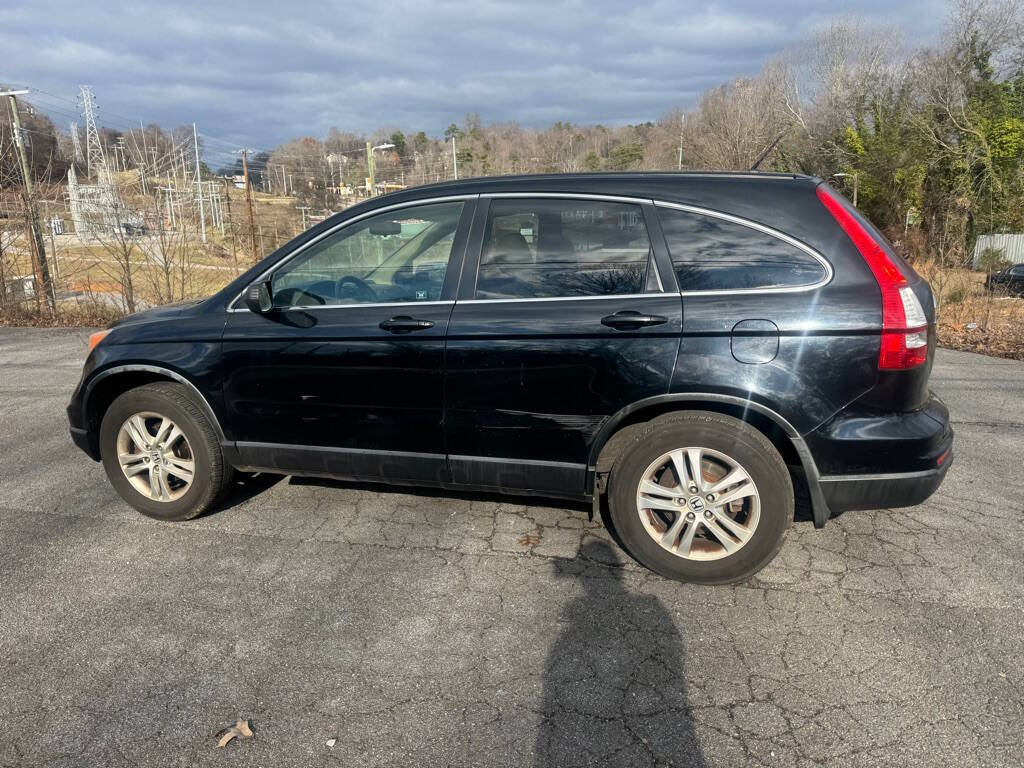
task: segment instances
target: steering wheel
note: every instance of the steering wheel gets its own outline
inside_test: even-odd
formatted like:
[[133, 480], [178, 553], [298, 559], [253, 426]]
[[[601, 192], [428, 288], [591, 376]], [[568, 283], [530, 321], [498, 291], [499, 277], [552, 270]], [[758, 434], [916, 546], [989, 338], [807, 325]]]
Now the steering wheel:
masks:
[[350, 284], [356, 287], [362, 296], [374, 301], [377, 297], [373, 288], [365, 281], [355, 276], [348, 275], [341, 278], [337, 281], [337, 293], [340, 299], [344, 285]]

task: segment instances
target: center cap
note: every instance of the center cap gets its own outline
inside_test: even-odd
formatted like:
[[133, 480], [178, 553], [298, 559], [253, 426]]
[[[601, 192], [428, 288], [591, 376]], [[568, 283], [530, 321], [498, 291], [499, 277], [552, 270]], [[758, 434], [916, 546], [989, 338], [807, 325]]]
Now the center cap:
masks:
[[705, 508], [705, 502], [700, 496], [695, 496], [688, 500], [688, 506], [694, 513], [701, 513]]

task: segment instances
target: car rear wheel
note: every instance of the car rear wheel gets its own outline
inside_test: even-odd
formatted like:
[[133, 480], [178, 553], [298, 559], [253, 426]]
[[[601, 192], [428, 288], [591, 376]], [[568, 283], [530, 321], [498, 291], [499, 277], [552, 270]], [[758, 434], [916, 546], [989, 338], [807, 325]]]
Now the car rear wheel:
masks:
[[190, 519], [209, 509], [226, 490], [232, 479], [233, 470], [224, 460], [215, 430], [201, 408], [185, 388], [177, 383], [154, 383], [130, 390], [116, 398], [103, 416], [100, 433], [100, 449], [104, 468], [111, 483], [125, 501], [147, 516], [168, 521], [178, 521]]
[[712, 584], [744, 580], [764, 567], [779, 551], [793, 516], [794, 498], [789, 472], [775, 447], [760, 431], [735, 418], [713, 412], [688, 412], [655, 419], [635, 437], [612, 468], [609, 490], [610, 518], [622, 543], [637, 561], [662, 575], [678, 580]]

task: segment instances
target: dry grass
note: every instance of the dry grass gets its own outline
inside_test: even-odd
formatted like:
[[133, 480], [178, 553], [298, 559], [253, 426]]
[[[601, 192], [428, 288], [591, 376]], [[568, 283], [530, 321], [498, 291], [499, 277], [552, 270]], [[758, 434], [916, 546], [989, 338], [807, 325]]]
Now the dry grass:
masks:
[[932, 264], [915, 264], [915, 269], [930, 282], [938, 299], [938, 337], [940, 346], [1024, 361], [1024, 298], [1008, 296], [1004, 293], [986, 291], [984, 287], [985, 274], [962, 269], [942, 268]]
[[54, 316], [45, 310], [40, 311], [35, 301], [9, 302], [0, 306], [0, 326], [67, 327], [105, 327], [123, 315], [122, 311], [112, 305], [96, 301], [84, 300], [75, 302], [63, 302], [58, 306], [58, 311]]

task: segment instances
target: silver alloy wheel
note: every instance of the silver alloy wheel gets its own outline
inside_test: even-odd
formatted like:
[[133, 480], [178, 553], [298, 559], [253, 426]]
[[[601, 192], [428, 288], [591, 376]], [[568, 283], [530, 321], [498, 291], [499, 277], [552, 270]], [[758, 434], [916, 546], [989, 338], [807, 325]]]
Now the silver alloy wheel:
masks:
[[182, 430], [170, 419], [158, 413], [147, 411], [134, 414], [123, 423], [117, 435], [116, 446], [118, 461], [125, 476], [139, 493], [155, 501], [170, 502], [181, 498], [192, 485], [195, 471], [194, 455], [190, 445]]
[[643, 473], [637, 491], [637, 510], [645, 530], [660, 546], [674, 555], [691, 560], [717, 560], [733, 554], [743, 547], [753, 536], [760, 517], [760, 498], [752, 477], [740, 464], [726, 454], [709, 448], [687, 447], [668, 452], [655, 459]]

